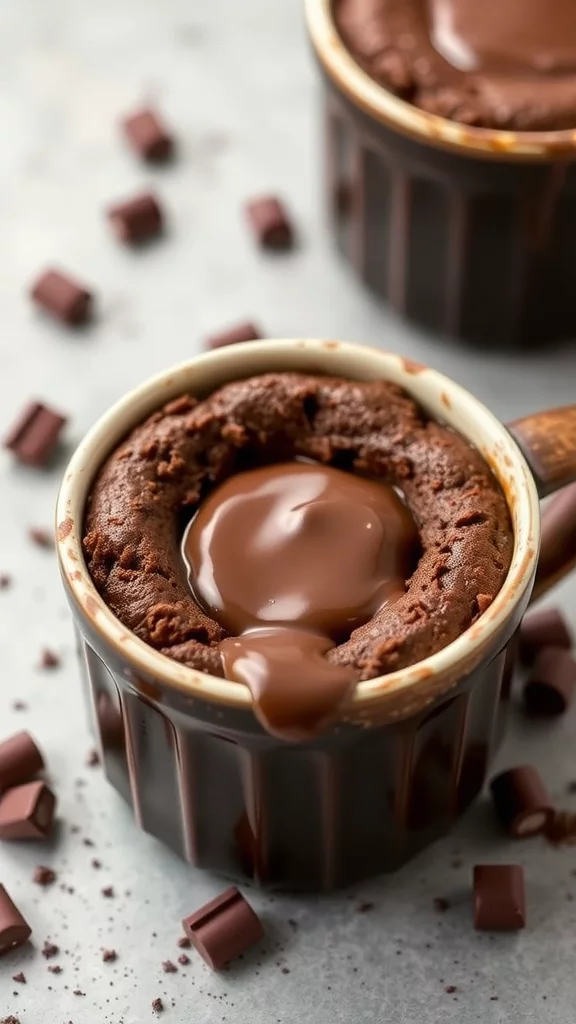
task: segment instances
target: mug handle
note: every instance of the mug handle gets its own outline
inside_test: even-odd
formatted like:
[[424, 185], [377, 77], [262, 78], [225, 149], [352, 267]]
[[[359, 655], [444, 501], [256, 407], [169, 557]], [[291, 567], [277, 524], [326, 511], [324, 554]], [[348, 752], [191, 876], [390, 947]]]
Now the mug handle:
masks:
[[539, 494], [543, 499], [555, 491], [561, 490], [544, 509], [542, 517], [541, 548], [532, 601], [537, 599], [558, 582], [572, 569], [576, 567], [576, 404], [551, 410], [519, 419], [508, 425], [508, 429], [518, 444], [533, 473]]

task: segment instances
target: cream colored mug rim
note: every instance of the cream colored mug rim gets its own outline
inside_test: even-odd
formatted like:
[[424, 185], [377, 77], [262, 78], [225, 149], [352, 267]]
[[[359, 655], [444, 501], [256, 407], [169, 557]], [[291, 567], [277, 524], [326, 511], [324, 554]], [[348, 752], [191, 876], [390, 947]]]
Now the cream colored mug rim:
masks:
[[473, 152], [495, 159], [545, 160], [550, 159], [573, 158], [576, 150], [576, 130], [517, 132], [467, 126], [427, 112], [396, 96], [370, 77], [355, 60], [339, 35], [333, 14], [334, 0], [304, 0], [307, 26], [315, 50], [326, 71], [342, 91], [356, 104], [377, 120], [396, 128], [404, 133], [419, 137], [429, 144], [443, 146], [461, 151], [465, 155]]
[[199, 355], [159, 374], [129, 392], [96, 422], [75, 451], [65, 474], [58, 498], [56, 516], [58, 553], [61, 569], [78, 609], [132, 670], [195, 697], [227, 705], [249, 708], [253, 705], [247, 687], [181, 665], [146, 644], [118, 620], [99, 595], [88, 572], [81, 547], [85, 506], [91, 484], [100, 465], [133, 426], [174, 397], [185, 392], [205, 394], [227, 381], [273, 371], [317, 372], [361, 380], [388, 379], [401, 385], [436, 418], [441, 418], [475, 443], [496, 473], [506, 493], [514, 523], [515, 544], [512, 562], [504, 585], [486, 612], [463, 634], [442, 650], [415, 665], [358, 684], [351, 698], [350, 711], [357, 714], [360, 706], [397, 696], [408, 709], [417, 687], [425, 680], [445, 690], [478, 665], [532, 583], [539, 546], [539, 501], [534, 481], [523, 455], [504, 426], [472, 395], [442, 374], [395, 354], [358, 344], [314, 339], [286, 339], [245, 343]]

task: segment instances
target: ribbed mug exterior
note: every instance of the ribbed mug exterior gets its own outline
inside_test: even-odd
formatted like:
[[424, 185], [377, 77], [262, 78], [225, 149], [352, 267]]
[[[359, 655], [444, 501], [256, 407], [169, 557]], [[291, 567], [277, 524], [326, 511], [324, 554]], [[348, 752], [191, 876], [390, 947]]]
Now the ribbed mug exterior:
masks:
[[406, 316], [433, 331], [493, 346], [523, 346], [573, 336], [576, 329], [576, 164], [557, 160], [535, 163], [496, 160], [441, 148], [405, 135], [370, 117], [340, 92], [324, 74], [325, 188], [331, 228], [340, 249], [366, 285]]
[[74, 607], [89, 713], [108, 779], [132, 807], [137, 823], [194, 865], [267, 886], [296, 890], [319, 890], [348, 885], [371, 875], [396, 869], [452, 826], [481, 790], [503, 730], [512, 676], [512, 644], [506, 644], [511, 624], [497, 653], [444, 698], [414, 717], [382, 725], [341, 724], [312, 742], [289, 744], [266, 733], [250, 711], [226, 708], [170, 691], [154, 680], [135, 677], [128, 662], [123, 664]]

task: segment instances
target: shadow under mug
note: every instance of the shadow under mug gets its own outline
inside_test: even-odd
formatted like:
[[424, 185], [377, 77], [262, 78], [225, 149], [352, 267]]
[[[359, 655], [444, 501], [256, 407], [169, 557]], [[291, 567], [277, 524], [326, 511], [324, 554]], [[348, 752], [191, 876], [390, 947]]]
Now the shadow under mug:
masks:
[[[539, 498], [576, 480], [576, 406], [528, 417], [505, 429], [482, 404], [449, 379], [410, 360], [372, 348], [331, 341], [286, 340], [249, 343], [203, 354], [154, 378], [126, 396], [94, 426], [71, 459], [57, 503], [58, 560], [75, 621], [89, 710], [108, 779], [132, 806], [137, 822], [195, 865], [271, 886], [298, 889], [328, 889], [398, 867], [451, 826], [480, 792], [502, 735], [514, 664], [514, 636], [533, 592], [540, 594], [576, 562], [575, 496], [570, 488], [553, 500], [543, 522], [541, 562]], [[201, 398], [228, 381], [279, 370], [326, 374], [360, 380], [388, 379], [404, 387], [430, 415], [451, 425], [480, 450], [501, 484], [509, 506], [515, 540], [513, 559], [505, 584], [487, 611], [451, 645], [416, 665], [358, 685], [338, 721], [312, 741], [291, 744], [267, 733], [256, 719], [246, 687], [178, 665], [141, 641], [117, 620], [94, 588], [83, 559], [82, 538], [86, 504], [95, 475], [106, 457], [139, 421], [174, 397], [187, 391]]]

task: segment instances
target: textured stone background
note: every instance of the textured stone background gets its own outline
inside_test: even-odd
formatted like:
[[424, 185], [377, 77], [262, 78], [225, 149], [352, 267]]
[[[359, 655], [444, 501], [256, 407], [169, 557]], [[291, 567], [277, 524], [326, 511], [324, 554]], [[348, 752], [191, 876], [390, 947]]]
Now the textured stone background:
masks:
[[[30, 395], [44, 398], [71, 414], [70, 445], [130, 385], [197, 350], [204, 333], [253, 316], [271, 336], [312, 335], [362, 340], [407, 353], [453, 375], [504, 418], [575, 399], [576, 351], [573, 346], [540, 358], [485, 357], [424, 336], [401, 323], [366, 296], [334, 255], [324, 228], [318, 169], [320, 138], [316, 79], [298, 0], [43, 0], [1, 0], [0, 22], [0, 433]], [[0, 964], [0, 1015], [14, 1013], [26, 1024], [135, 1024], [152, 1019], [151, 1000], [163, 996], [166, 1024], [296, 1024], [408, 1024], [525, 1022], [575, 1024], [576, 852], [549, 849], [540, 840], [514, 847], [495, 832], [488, 807], [479, 805], [457, 831], [397, 875], [327, 899], [252, 897], [269, 924], [270, 948], [216, 977], [196, 958], [176, 975], [163, 975], [160, 962], [177, 956], [178, 919], [223, 887], [219, 879], [192, 871], [135, 828], [127, 810], [96, 770], [83, 767], [90, 744], [80, 697], [70, 624], [52, 554], [31, 546], [25, 526], [50, 524], [61, 466], [46, 474], [21, 471], [0, 452], [0, 570], [14, 574], [13, 589], [0, 593], [0, 735], [27, 726], [43, 741], [60, 801], [63, 826], [52, 848], [2, 847], [0, 876], [30, 918], [39, 947], [48, 936], [61, 945], [63, 973], [53, 978], [36, 948], [9, 955]], [[528, 873], [529, 927], [519, 936], [478, 936], [470, 926], [469, 867], [477, 859], [520, 859]], [[96, 326], [76, 336], [64, 333], [37, 317], [25, 298], [26, 284], [47, 261], [62, 263], [99, 289], [100, 313]], [[565, 784], [576, 777], [575, 715], [553, 725], [528, 727], [514, 711], [502, 763], [535, 760], [557, 797], [570, 806]], [[139, 255], [123, 251], [109, 235], [102, 207], [152, 181], [170, 211], [170, 237]], [[161, 104], [181, 140], [181, 157], [172, 168], [150, 174], [133, 160], [118, 137], [116, 118], [147, 96]], [[300, 252], [268, 261], [253, 250], [239, 214], [239, 201], [262, 188], [280, 191], [293, 207], [303, 237]], [[52, 864], [70, 891], [36, 889], [29, 880], [38, 861]], [[38, 652], [47, 644], [63, 655], [63, 668], [51, 674], [37, 671]], [[576, 583], [567, 583], [558, 592], [575, 626]], [[441, 916], [431, 906], [435, 895], [453, 900], [452, 910]], [[101, 946], [118, 949], [117, 964], [101, 963]], [[99, 889], [112, 883], [117, 898], [105, 901]], [[29, 711], [12, 711], [16, 698], [29, 702]], [[368, 900], [374, 910], [359, 915], [354, 908]], [[10, 981], [23, 968], [27, 986]], [[89, 867], [94, 855], [103, 861], [100, 872]]]

